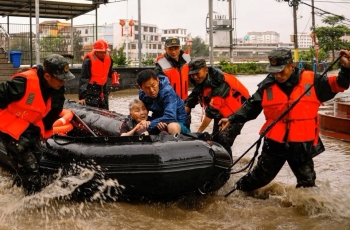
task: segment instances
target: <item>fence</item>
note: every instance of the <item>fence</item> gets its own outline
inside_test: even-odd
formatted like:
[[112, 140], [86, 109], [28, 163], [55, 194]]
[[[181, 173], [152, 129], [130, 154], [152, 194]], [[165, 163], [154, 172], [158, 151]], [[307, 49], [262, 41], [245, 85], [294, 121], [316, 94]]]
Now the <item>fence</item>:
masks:
[[[41, 59], [46, 56], [53, 53], [61, 54], [70, 54], [74, 56], [73, 63], [81, 63], [82, 61], [81, 57], [87, 52], [91, 51], [93, 41], [95, 40], [93, 34], [81, 36], [81, 32], [78, 28], [72, 27], [66, 23], [59, 24], [56, 20], [53, 24], [44, 25], [40, 24], [39, 29], [39, 43], [40, 45], [39, 50]], [[0, 33], [0, 46], [6, 50], [20, 50], [22, 53], [21, 60], [21, 64], [25, 65], [29, 65], [33, 62], [35, 62], [36, 50], [36, 40], [37, 38], [35, 33], [30, 31], [37, 31], [34, 24], [32, 30], [30, 30], [30, 24], [10, 24], [0, 23], [0, 29], [3, 28], [3, 31], [7, 32], [9, 36], [8, 41], [8, 46], [4, 46], [6, 45], [4, 33]], [[88, 40], [90, 42], [84, 42], [84, 40]], [[95, 27], [92, 24], [91, 27]]]

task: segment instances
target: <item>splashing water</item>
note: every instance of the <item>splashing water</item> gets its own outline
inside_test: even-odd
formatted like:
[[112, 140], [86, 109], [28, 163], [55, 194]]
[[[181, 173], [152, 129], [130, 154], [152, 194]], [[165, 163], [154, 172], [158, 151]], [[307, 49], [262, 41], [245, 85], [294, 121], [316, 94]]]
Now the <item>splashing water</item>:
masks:
[[[75, 163], [67, 170], [60, 169], [53, 180], [39, 192], [30, 196], [24, 196], [23, 193], [22, 188], [12, 188], [18, 194], [6, 204], [1, 207], [0, 223], [9, 216], [11, 216], [24, 212], [40, 212], [47, 220], [54, 213], [54, 218], [57, 218], [57, 215], [63, 217], [69, 217], [77, 215], [76, 208], [69, 208], [65, 206], [59, 208], [61, 202], [71, 200], [99, 201], [101, 202], [109, 200], [117, 201], [120, 191], [125, 188], [120, 185], [117, 180], [105, 179], [104, 174], [99, 166], [92, 164], [86, 164], [85, 166]], [[85, 209], [89, 205], [85, 202], [80, 204], [79, 211], [79, 215], [89, 215]]]
[[[347, 190], [339, 190], [332, 187], [329, 181], [320, 183], [320, 187], [304, 188], [287, 187], [283, 195], [271, 195], [269, 199], [273, 199], [277, 200], [286, 206], [291, 206], [296, 208], [302, 215], [306, 215], [314, 218], [319, 217], [342, 218], [348, 218], [350, 215], [350, 197], [349, 193], [345, 192]], [[348, 185], [344, 187], [350, 187]]]

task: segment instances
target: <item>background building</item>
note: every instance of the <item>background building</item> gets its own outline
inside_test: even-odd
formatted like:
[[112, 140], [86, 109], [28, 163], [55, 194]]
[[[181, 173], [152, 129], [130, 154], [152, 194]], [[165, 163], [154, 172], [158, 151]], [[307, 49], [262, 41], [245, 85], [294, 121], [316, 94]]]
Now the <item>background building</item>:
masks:
[[280, 41], [280, 34], [274, 31], [266, 31], [264, 32], [248, 32], [246, 36], [244, 38], [244, 43], [253, 44], [266, 43], [264, 44], [271, 43], [279, 43]]
[[[299, 33], [301, 34], [297, 34], [298, 44], [298, 48], [306, 48], [308, 49], [313, 46], [312, 43], [312, 39], [310, 35], [311, 34], [303, 33]], [[291, 35], [291, 42], [295, 42], [293, 40], [293, 35]]]
[[174, 29], [162, 29], [161, 34], [162, 32], [162, 41], [164, 41], [168, 38], [175, 37], [179, 38], [181, 46], [182, 45], [186, 45], [186, 42], [188, 37], [187, 33], [187, 29], [181, 28], [176, 28]]

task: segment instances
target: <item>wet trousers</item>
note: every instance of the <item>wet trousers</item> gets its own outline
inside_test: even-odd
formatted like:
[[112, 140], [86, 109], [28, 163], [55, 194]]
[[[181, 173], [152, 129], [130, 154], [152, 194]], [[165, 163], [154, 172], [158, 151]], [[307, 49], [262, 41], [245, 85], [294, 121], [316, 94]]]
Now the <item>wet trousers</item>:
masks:
[[257, 164], [252, 170], [236, 182], [237, 189], [245, 191], [253, 191], [266, 185], [273, 180], [281, 169], [286, 161], [297, 179], [297, 183], [296, 187], [311, 187], [315, 185], [316, 174], [314, 170], [314, 163], [312, 158], [313, 154], [312, 149], [312, 143], [289, 143], [289, 146], [284, 143], [279, 143], [266, 139], [265, 139], [261, 155], [259, 156]]
[[97, 84], [88, 84], [86, 91], [85, 99], [86, 105], [90, 106], [104, 109], [109, 110], [108, 96], [108, 92], [105, 89], [106, 85], [102, 86]]
[[35, 135], [31, 132], [25, 132], [20, 136], [19, 141], [4, 133], [0, 132], [1, 140], [11, 160], [13, 166], [17, 174], [14, 180], [14, 184], [19, 185], [17, 186], [23, 185], [25, 195], [29, 195], [34, 193], [40, 191], [41, 187], [41, 180], [39, 170], [38, 160], [41, 154], [38, 145], [40, 139], [39, 134]]
[[218, 121], [220, 121], [215, 119], [212, 136], [213, 136], [213, 141], [214, 141], [222, 145], [230, 154], [232, 157], [232, 152], [231, 148], [237, 136], [241, 133], [241, 129], [242, 129], [244, 124], [242, 123], [235, 123], [230, 125], [229, 127], [222, 131], [219, 131], [218, 122]]

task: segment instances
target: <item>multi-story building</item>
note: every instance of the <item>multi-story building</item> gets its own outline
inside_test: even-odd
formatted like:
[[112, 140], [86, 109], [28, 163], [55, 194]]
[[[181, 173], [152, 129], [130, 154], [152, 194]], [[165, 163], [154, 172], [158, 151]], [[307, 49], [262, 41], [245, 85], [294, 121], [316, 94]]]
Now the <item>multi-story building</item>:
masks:
[[[71, 27], [71, 24], [58, 21], [59, 20], [51, 20], [49, 21], [45, 21], [39, 24], [39, 36], [41, 40], [41, 44], [40, 46], [43, 50], [41, 51], [47, 51], [50, 47], [51, 46], [55, 46], [55, 51], [58, 52], [72, 52], [72, 34], [76, 32], [76, 29], [73, 27]], [[60, 37], [57, 40], [56, 37]]]
[[[313, 46], [312, 41], [312, 36], [311, 38], [310, 34], [302, 33], [298, 34], [297, 33], [298, 44], [298, 48], [307, 48], [307, 49]], [[293, 39], [293, 35], [291, 35], [291, 41], [294, 42]]]
[[263, 44], [271, 43], [279, 43], [280, 37], [279, 33], [278, 33], [274, 31], [266, 31], [264, 32], [248, 32], [246, 36], [244, 38], [244, 43], [253, 44], [265, 43]]
[[40, 37], [44, 37], [50, 35], [55, 36], [59, 35], [61, 30], [66, 27], [71, 27], [71, 24], [58, 21], [59, 20], [48, 20], [50, 21], [45, 21], [39, 24], [39, 29]]
[[187, 29], [181, 28], [177, 28], [173, 29], [162, 29], [162, 41], [164, 41], [169, 38], [174, 37], [175, 37], [179, 38], [180, 42], [181, 45], [185, 45], [187, 41], [188, 36], [187, 33]]
[[[109, 42], [113, 39], [113, 48], [119, 48], [125, 45], [124, 51], [129, 59], [133, 61], [138, 61], [139, 44], [139, 38], [141, 41], [141, 50], [142, 58], [155, 58], [160, 54], [164, 52], [164, 46], [161, 40], [161, 34], [155, 24], [141, 23], [141, 37], [138, 32], [139, 25], [137, 20], [133, 21], [126, 19], [121, 19], [120, 22], [116, 22], [103, 27], [105, 28], [110, 28], [106, 30], [109, 32], [107, 34], [105, 29], [105, 39]], [[124, 26], [120, 25], [124, 23]]]

